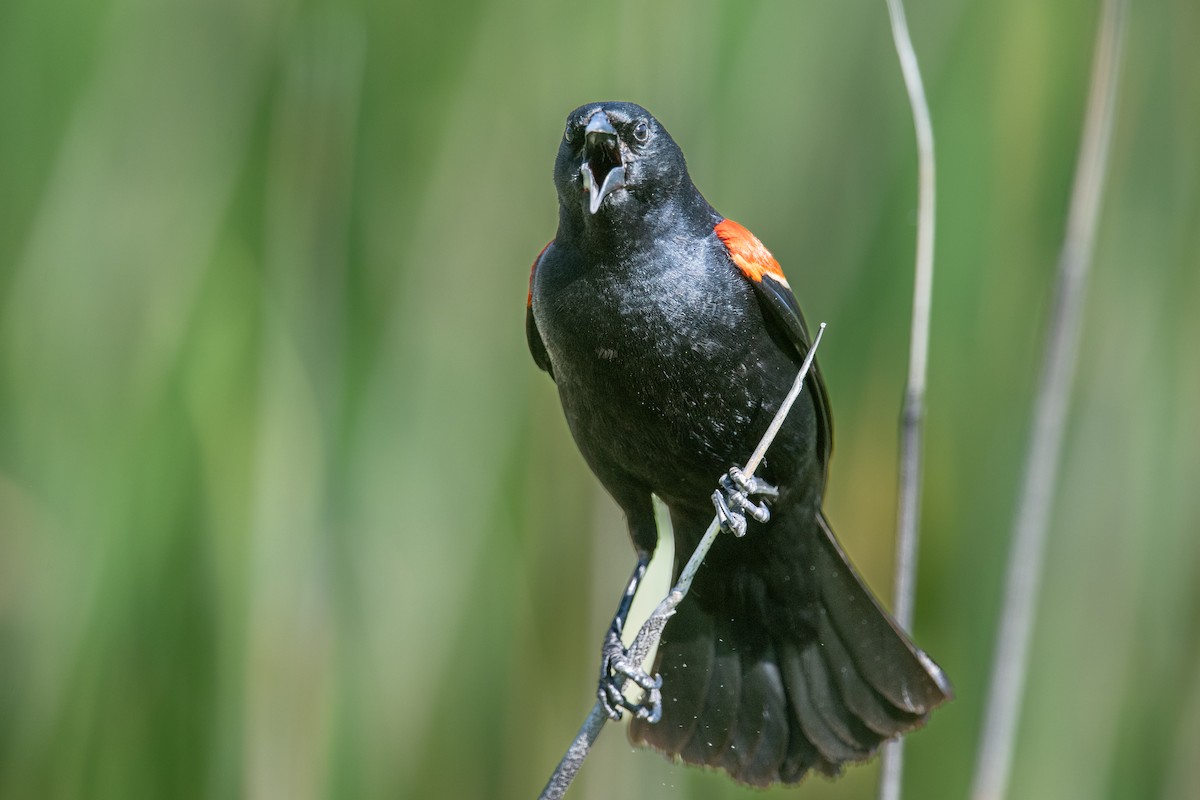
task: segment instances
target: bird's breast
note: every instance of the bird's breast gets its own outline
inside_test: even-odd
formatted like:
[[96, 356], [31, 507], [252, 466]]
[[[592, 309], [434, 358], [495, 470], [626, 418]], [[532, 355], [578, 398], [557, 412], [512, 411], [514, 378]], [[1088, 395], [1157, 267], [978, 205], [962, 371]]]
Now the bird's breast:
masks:
[[641, 269], [596, 268], [559, 283], [553, 280], [534, 306], [537, 322], [551, 359], [567, 419], [582, 451], [596, 471], [615, 470], [642, 477], [659, 495], [709, 493], [716, 477], [752, 448], [749, 431], [762, 425], [762, 394], [779, 379], [788, 382], [785, 360], [773, 347], [763, 348], [759, 310], [750, 288], [734, 274], [695, 267], [689, 258]]

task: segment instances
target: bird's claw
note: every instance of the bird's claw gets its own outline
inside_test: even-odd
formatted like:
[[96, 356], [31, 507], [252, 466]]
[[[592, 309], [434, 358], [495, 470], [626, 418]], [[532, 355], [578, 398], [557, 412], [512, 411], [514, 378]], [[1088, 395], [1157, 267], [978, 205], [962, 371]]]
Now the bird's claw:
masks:
[[[652, 724], [657, 723], [662, 716], [662, 700], [661, 695], [662, 679], [660, 675], [651, 676], [632, 659], [628, 650], [622, 644], [619, 636], [611, 630], [602, 649], [602, 659], [598, 692], [598, 697], [605, 712], [611, 720], [620, 721], [623, 709], [632, 712], [637, 719], [645, 720]], [[632, 702], [625, 697], [623, 687], [627, 680], [631, 681], [644, 692], [640, 702]]]
[[[769, 521], [771, 515], [766, 502], [776, 499], [779, 493], [777, 488], [756, 477], [748, 476], [739, 468], [734, 467], [719, 479], [720, 488], [713, 495], [713, 501], [721, 529], [738, 537], [744, 536], [747, 528], [746, 514], [762, 524]], [[751, 497], [762, 498], [757, 503]]]

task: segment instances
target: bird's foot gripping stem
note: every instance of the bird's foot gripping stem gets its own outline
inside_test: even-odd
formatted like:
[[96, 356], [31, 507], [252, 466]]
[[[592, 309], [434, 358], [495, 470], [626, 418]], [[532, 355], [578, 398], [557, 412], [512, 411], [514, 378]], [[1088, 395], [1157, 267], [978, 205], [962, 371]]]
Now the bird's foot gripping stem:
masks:
[[[621, 720], [622, 709], [630, 710], [636, 718], [656, 723], [662, 718], [662, 701], [661, 694], [662, 678], [658, 675], [651, 676], [634, 660], [628, 649], [624, 647], [617, 632], [610, 630], [603, 647], [598, 696], [603, 708], [611, 720]], [[633, 702], [627, 699], [622, 690], [626, 680], [632, 681], [644, 692], [640, 702]]]
[[[744, 536], [747, 528], [746, 514], [762, 524], [769, 521], [771, 515], [766, 502], [776, 499], [780, 493], [776, 487], [758, 478], [748, 476], [740, 469], [735, 467], [720, 478], [720, 487], [713, 495], [713, 501], [721, 529], [738, 537]], [[757, 502], [750, 498], [761, 498]]]

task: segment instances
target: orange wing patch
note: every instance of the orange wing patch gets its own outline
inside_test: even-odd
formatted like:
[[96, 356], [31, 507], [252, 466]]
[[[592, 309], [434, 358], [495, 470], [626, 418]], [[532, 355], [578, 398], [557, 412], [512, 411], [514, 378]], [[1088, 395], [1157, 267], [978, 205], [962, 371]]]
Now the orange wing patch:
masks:
[[784, 286], [790, 288], [779, 264], [769, 251], [754, 234], [738, 223], [728, 218], [715, 225], [715, 232], [725, 245], [736, 266], [751, 280], [761, 282], [764, 275], [769, 275]]
[[532, 290], [533, 280], [536, 273], [537, 267], [542, 257], [545, 252], [553, 242], [553, 239], [544, 246], [535, 259], [531, 268], [529, 280], [529, 284], [527, 298], [527, 308], [531, 307], [532, 299]]

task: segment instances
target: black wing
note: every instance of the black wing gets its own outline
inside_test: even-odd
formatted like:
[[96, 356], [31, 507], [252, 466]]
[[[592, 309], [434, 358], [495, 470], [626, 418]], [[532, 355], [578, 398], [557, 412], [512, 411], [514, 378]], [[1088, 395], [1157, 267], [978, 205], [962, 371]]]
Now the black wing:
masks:
[[[764, 312], [784, 328], [802, 359], [806, 356], [810, 347], [811, 338], [797, 301], [788, 285], [767, 272], [758, 279], [749, 281], [755, 290]], [[833, 426], [827, 389], [815, 358], [806, 380], [806, 387], [811, 393], [816, 411], [818, 426], [818, 451], [822, 454], [822, 464], [828, 463], [832, 447]]]
[[538, 330], [532, 307], [532, 297], [533, 281], [539, 264], [545, 253], [554, 242], [550, 241], [535, 260], [530, 272], [529, 291], [527, 298], [526, 330], [528, 345], [535, 364], [541, 369], [547, 372], [554, 379], [552, 366], [544, 343]]
[[[799, 306], [777, 261], [766, 247], [745, 227], [730, 219], [723, 219], [715, 225], [714, 232], [725, 247], [729, 258], [755, 291], [766, 317], [783, 327], [802, 359], [808, 354], [811, 340]], [[815, 359], [806, 380], [806, 385], [812, 395], [818, 428], [818, 451], [822, 458], [822, 464], [827, 466], [832, 446], [832, 421], [827, 391]]]

